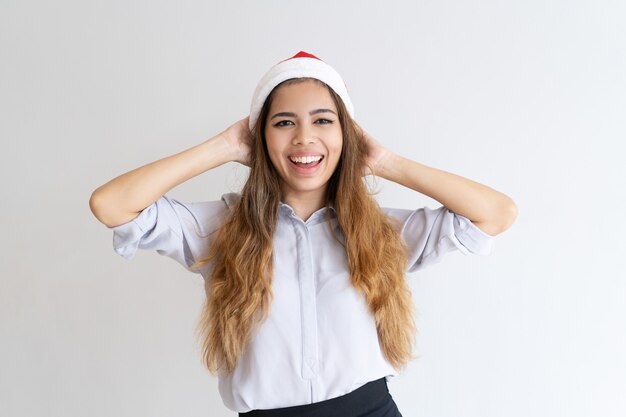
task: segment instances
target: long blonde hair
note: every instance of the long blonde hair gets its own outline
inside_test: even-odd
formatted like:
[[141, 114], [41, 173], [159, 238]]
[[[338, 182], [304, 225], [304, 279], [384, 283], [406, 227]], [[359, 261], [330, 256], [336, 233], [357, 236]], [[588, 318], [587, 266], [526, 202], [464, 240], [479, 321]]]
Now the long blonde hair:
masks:
[[[272, 260], [273, 240], [280, 200], [280, 178], [269, 157], [264, 135], [266, 121], [275, 92], [279, 87], [311, 79], [298, 78], [285, 81], [275, 88], [266, 100], [254, 129], [250, 155], [250, 173], [237, 202], [226, 221], [217, 232], [207, 257], [199, 261], [197, 266], [212, 262], [212, 274], [205, 284], [206, 300], [197, 328], [197, 333], [202, 341], [203, 363], [213, 375], [222, 369], [229, 373], [233, 371], [255, 328], [267, 318], [272, 298]], [[366, 150], [358, 132], [356, 124], [348, 114], [341, 98], [329, 87], [318, 80], [314, 80], [327, 88], [336, 105], [343, 136], [343, 147], [338, 166], [328, 182], [326, 205], [334, 207], [339, 227], [342, 231], [352, 285], [363, 294], [375, 319], [381, 350], [390, 364], [399, 371], [414, 357], [412, 353], [416, 330], [411, 292], [405, 279], [406, 251], [397, 229], [368, 192], [362, 173]]]

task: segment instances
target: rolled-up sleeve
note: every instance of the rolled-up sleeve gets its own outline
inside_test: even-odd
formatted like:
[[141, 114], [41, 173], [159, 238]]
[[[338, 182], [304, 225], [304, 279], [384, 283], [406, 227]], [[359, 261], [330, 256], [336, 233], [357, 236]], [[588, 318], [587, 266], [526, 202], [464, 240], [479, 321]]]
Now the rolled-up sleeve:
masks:
[[213, 235], [221, 225], [224, 220], [229, 208], [229, 196], [225, 196], [219, 201], [185, 203], [163, 196], [140, 212], [133, 220], [110, 229], [113, 231], [113, 247], [118, 254], [127, 259], [133, 259], [138, 249], [154, 250], [160, 254], [172, 258], [190, 270], [194, 263], [206, 256]]
[[426, 207], [415, 210], [397, 209], [383, 209], [386, 214], [399, 221], [401, 229], [401, 235], [408, 247], [408, 271], [412, 272], [423, 268], [429, 265], [439, 262], [444, 254], [457, 249], [464, 254], [490, 255], [492, 251], [494, 237], [484, 232], [476, 226], [467, 218], [453, 212], [444, 206], [435, 209], [431, 209]]

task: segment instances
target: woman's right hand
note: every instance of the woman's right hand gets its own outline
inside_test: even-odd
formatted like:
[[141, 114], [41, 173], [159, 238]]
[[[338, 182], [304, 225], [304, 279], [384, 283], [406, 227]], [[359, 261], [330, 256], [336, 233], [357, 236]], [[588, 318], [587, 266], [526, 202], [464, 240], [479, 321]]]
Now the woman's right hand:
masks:
[[240, 163], [249, 166], [250, 149], [252, 140], [252, 136], [248, 126], [249, 121], [249, 117], [240, 120], [232, 125], [222, 132], [220, 134], [224, 139], [228, 145], [232, 155], [232, 160]]

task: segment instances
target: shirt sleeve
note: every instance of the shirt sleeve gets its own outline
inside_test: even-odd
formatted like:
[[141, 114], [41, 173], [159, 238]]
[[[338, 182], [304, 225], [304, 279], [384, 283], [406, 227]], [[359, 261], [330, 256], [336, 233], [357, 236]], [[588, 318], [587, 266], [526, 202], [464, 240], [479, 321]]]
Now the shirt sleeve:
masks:
[[201, 272], [191, 268], [195, 262], [207, 255], [212, 236], [222, 224], [229, 210], [229, 206], [233, 199], [231, 195], [224, 195], [220, 201], [185, 203], [163, 196], [140, 212], [134, 219], [124, 224], [111, 228], [113, 232], [113, 247], [118, 254], [129, 260], [133, 258], [138, 249], [153, 250], [162, 255], [168, 256], [194, 272]]
[[382, 209], [386, 214], [399, 221], [401, 225], [401, 235], [408, 247], [408, 271], [413, 272], [440, 261], [445, 253], [455, 250], [459, 250], [464, 254], [490, 255], [492, 251], [494, 237], [484, 232], [465, 217], [455, 213], [444, 206], [435, 209], [431, 209], [426, 207], [415, 210], [397, 209]]

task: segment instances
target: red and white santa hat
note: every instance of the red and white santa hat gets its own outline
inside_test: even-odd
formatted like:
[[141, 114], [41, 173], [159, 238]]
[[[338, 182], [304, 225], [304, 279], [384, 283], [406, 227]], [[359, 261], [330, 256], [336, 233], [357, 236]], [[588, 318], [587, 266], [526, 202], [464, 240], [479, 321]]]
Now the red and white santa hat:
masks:
[[354, 118], [354, 110], [345, 83], [337, 71], [327, 64], [315, 56], [303, 51], [299, 51], [296, 55], [273, 66], [261, 79], [254, 92], [251, 104], [249, 118], [249, 127], [251, 131], [256, 123], [263, 105], [265, 101], [273, 89], [280, 83], [289, 79], [298, 78], [314, 78], [323, 82], [333, 89], [341, 98], [350, 116]]

